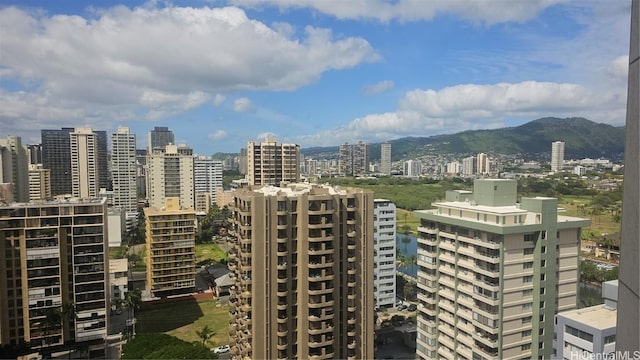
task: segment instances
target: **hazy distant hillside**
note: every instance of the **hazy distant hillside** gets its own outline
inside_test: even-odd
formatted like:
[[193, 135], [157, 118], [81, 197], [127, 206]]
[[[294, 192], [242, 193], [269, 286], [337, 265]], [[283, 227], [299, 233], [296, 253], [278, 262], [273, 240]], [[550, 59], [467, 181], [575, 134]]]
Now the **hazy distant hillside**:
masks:
[[[624, 127], [615, 127], [610, 125], [598, 123], [582, 118], [570, 118], [562, 119], [549, 117], [534, 120], [520, 126], [490, 130], [482, 130], [466, 131], [455, 134], [440, 135], [428, 137], [413, 137], [391, 140], [393, 160], [415, 157], [426, 154], [457, 153], [475, 153], [480, 152], [510, 154], [535, 154], [550, 153], [552, 141], [565, 141], [565, 158], [595, 158], [604, 157], [614, 159], [621, 158], [624, 151]], [[337, 155], [338, 147], [317, 148], [301, 149], [305, 156], [319, 157], [325, 154], [332, 154]], [[370, 156], [373, 161], [380, 158], [380, 143], [371, 144]]]

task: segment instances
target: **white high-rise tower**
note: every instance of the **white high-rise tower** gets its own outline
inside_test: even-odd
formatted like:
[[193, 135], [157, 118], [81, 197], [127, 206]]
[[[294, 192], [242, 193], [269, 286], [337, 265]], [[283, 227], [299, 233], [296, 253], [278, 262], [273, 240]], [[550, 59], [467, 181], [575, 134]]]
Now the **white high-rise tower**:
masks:
[[381, 153], [380, 168], [380, 172], [385, 175], [390, 175], [391, 173], [391, 144], [387, 142], [381, 144]]
[[556, 141], [552, 143], [551, 162], [551, 172], [557, 172], [561, 171], [564, 163], [565, 143], [561, 141]]
[[71, 174], [72, 184], [72, 194], [74, 197], [85, 198], [97, 197], [100, 189], [99, 177], [98, 144], [98, 135], [90, 128], [76, 128], [70, 135]]
[[136, 135], [130, 132], [129, 127], [118, 127], [117, 131], [111, 135], [112, 144], [111, 161], [111, 166], [114, 196], [113, 201], [114, 206], [119, 207], [126, 212], [128, 218], [134, 217], [137, 212], [136, 159]]

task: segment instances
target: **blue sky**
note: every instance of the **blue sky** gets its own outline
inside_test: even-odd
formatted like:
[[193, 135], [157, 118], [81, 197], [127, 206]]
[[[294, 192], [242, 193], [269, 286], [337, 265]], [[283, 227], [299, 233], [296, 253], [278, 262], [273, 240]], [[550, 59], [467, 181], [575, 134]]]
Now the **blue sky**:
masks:
[[138, 135], [138, 148], [146, 147], [146, 133], [155, 126], [168, 126], [174, 131], [177, 141], [191, 145], [197, 153], [236, 152], [250, 140], [259, 140], [271, 134], [280, 141], [298, 143], [304, 148], [360, 141], [377, 142], [409, 136], [428, 136], [465, 130], [514, 126], [544, 116], [581, 116], [604, 124], [623, 125], [625, 119], [630, 1], [500, 0], [436, 1], [388, 0], [294, 0], [132, 1], [0, 1], [0, 136], [20, 135], [25, 143], [39, 143], [41, 129], [86, 126], [109, 131], [125, 125]]

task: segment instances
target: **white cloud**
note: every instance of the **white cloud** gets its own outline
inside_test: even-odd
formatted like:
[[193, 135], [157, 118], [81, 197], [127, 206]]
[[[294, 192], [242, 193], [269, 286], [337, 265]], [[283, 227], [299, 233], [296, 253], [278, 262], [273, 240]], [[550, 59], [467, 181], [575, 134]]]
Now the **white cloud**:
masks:
[[607, 69], [608, 73], [612, 76], [617, 79], [621, 79], [626, 80], [628, 75], [629, 63], [629, 56], [627, 55], [617, 57], [617, 58], [612, 61]]
[[215, 107], [218, 107], [222, 105], [226, 99], [226, 97], [225, 96], [220, 94], [216, 94], [214, 98], [213, 103]]
[[253, 109], [253, 105], [250, 99], [246, 98], [239, 98], [234, 101], [234, 111], [239, 112], [244, 112], [249, 111]]
[[396, 19], [402, 21], [430, 20], [435, 16], [441, 14], [454, 14], [468, 20], [484, 22], [490, 24], [515, 21], [522, 22], [533, 18], [542, 10], [555, 4], [568, 2], [568, 0], [543, 0], [509, 1], [478, 0], [468, 1], [459, 0], [443, 1], [430, 1], [398, 0], [394, 1], [382, 0], [361, 0], [339, 1], [315, 0], [232, 0], [231, 3], [247, 7], [276, 6], [282, 9], [293, 8], [311, 8], [322, 13], [330, 15], [340, 19], [373, 19], [385, 22]]
[[508, 119], [524, 119], [531, 120], [546, 116], [587, 116], [596, 121], [604, 116], [618, 116], [618, 98], [601, 95], [577, 84], [526, 81], [518, 83], [500, 83], [492, 85], [467, 84], [448, 87], [440, 90], [426, 89], [418, 89], [407, 92], [399, 102], [396, 111], [368, 115], [355, 119], [346, 126], [312, 135], [299, 137], [295, 140], [304, 146], [314, 146], [333, 145], [347, 141], [361, 140], [370, 141], [380, 141], [409, 136], [428, 136], [445, 133], [453, 133], [467, 130], [503, 127]]
[[[0, 45], [0, 78], [18, 86], [44, 103], [67, 109], [66, 125], [71, 126], [85, 120], [85, 115], [106, 119], [132, 114], [132, 119], [156, 119], [200, 106], [215, 94], [214, 105], [225, 99], [223, 93], [248, 90], [287, 91], [294, 90], [315, 81], [326, 71], [352, 68], [365, 62], [376, 61], [380, 58], [365, 39], [357, 37], [334, 37], [330, 30], [308, 27], [295, 38], [284, 23], [273, 27], [249, 18], [243, 10], [235, 7], [216, 8], [162, 7], [149, 3], [142, 7], [132, 8], [120, 6], [94, 12], [92, 18], [62, 15], [50, 15], [43, 12], [7, 7], [0, 9], [0, 31], [2, 38]], [[0, 122], [4, 123], [15, 117], [44, 122], [52, 118], [45, 114], [49, 109], [36, 109], [38, 102], [20, 102], [25, 96], [15, 92], [3, 99], [4, 103], [18, 101], [0, 108]]]
[[257, 134], [256, 137], [259, 141], [264, 141], [268, 138], [277, 138], [277, 134], [276, 134], [272, 132], [264, 132]]
[[372, 95], [381, 93], [391, 89], [395, 86], [394, 82], [390, 80], [385, 80], [375, 84], [365, 87], [364, 92], [365, 95]]
[[228, 133], [223, 130], [217, 130], [214, 132], [209, 134], [208, 137], [209, 139], [214, 140], [220, 140], [224, 139], [228, 137]]

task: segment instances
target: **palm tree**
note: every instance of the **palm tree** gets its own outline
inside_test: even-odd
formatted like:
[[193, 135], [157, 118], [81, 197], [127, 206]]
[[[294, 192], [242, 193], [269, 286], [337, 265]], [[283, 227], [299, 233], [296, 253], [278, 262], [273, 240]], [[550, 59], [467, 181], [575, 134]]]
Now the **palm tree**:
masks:
[[139, 290], [131, 290], [125, 295], [124, 306], [128, 311], [128, 321], [132, 327], [132, 331], [128, 334], [135, 336], [135, 310], [140, 309], [141, 299], [141, 295]]
[[205, 342], [211, 337], [216, 334], [215, 333], [208, 325], [205, 325], [201, 330], [197, 330], [196, 332], [198, 336], [202, 341], [203, 346], [205, 346]]
[[40, 325], [44, 327], [44, 344], [46, 347], [48, 352], [51, 341], [50, 337], [51, 333], [62, 325], [62, 313], [60, 308], [49, 308], [45, 310], [45, 318]]

